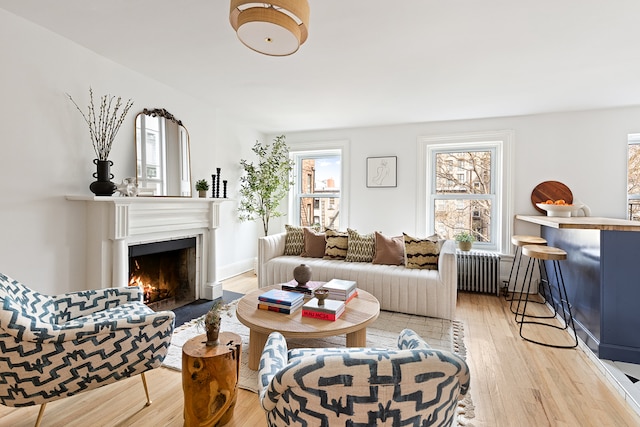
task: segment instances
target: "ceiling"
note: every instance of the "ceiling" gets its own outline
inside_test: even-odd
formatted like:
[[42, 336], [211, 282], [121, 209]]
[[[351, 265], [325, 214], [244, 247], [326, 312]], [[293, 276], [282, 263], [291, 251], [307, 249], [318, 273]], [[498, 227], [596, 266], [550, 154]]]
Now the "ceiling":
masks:
[[640, 104], [640, 3], [636, 0], [501, 0], [413, 0], [391, 1], [363, 0], [309, 0], [311, 11], [308, 41], [290, 57], [266, 57], [245, 47], [237, 38], [229, 23], [229, 0], [93, 0], [0, 0], [0, 7], [59, 34], [103, 56], [200, 99], [228, 115], [244, 117], [260, 131], [273, 132], [382, 125], [529, 114], [635, 105]]

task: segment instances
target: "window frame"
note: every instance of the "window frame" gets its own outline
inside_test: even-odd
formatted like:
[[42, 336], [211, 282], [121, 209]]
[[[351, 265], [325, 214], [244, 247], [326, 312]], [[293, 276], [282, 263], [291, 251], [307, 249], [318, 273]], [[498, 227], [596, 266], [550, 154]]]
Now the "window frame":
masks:
[[494, 239], [492, 244], [478, 244], [482, 249], [504, 253], [511, 253], [510, 237], [513, 229], [513, 211], [513, 148], [515, 135], [513, 130], [502, 130], [498, 131], [478, 132], [418, 137], [417, 171], [418, 171], [416, 229], [426, 235], [434, 234], [435, 213], [429, 208], [433, 202], [433, 192], [435, 185], [433, 177], [433, 170], [435, 163], [435, 153], [443, 151], [466, 151], [491, 148], [495, 149], [495, 157], [492, 171], [495, 199], [495, 204], [492, 208], [496, 217], [492, 217], [492, 235]]
[[[344, 141], [313, 142], [309, 143], [288, 143], [290, 158], [295, 162], [294, 171], [294, 179], [296, 183], [289, 191], [288, 206], [288, 214], [291, 225], [300, 225], [300, 219], [299, 199], [305, 197], [316, 197], [309, 194], [300, 192], [301, 158], [322, 157], [329, 155], [336, 155], [340, 156], [340, 210], [340, 229], [346, 229], [349, 225], [349, 196], [348, 192], [349, 184], [349, 178], [347, 165], [349, 161], [349, 141]], [[334, 194], [328, 194], [323, 197], [336, 199]]]

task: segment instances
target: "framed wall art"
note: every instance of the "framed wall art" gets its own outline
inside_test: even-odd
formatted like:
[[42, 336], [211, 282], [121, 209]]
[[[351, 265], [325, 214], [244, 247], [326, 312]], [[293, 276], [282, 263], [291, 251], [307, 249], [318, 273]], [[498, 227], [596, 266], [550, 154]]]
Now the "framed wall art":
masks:
[[393, 187], [397, 187], [397, 156], [388, 156], [386, 157], [367, 157], [367, 187], [374, 188]]

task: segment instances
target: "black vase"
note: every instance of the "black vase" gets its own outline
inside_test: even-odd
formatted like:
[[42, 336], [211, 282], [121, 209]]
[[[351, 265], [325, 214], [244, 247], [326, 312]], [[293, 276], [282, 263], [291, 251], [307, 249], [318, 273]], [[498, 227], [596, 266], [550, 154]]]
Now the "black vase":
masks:
[[111, 181], [110, 180], [115, 176], [110, 173], [110, 168], [113, 164], [113, 162], [109, 160], [102, 160], [94, 159], [93, 163], [96, 165], [97, 171], [92, 176], [98, 180], [93, 182], [92, 182], [89, 187], [94, 194], [98, 196], [110, 196], [116, 191], [116, 184]]

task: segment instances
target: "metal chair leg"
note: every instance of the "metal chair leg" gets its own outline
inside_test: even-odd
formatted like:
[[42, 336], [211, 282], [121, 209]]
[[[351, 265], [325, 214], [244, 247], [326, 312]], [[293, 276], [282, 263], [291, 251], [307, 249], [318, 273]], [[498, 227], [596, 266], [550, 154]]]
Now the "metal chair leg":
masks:
[[43, 417], [45, 408], [46, 407], [46, 403], [42, 403], [44, 404], [41, 404], [38, 415], [36, 420], [35, 427], [39, 427]]
[[147, 406], [151, 405], [152, 401], [150, 399], [146, 380], [145, 373], [140, 373], [143, 384], [146, 397], [147, 401], [145, 405], [146, 406]]

